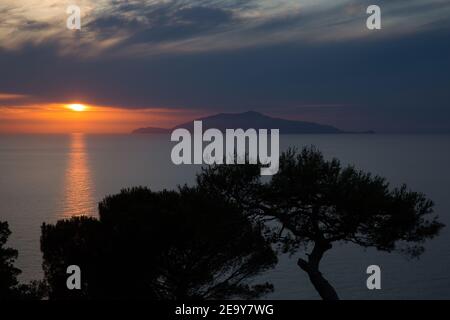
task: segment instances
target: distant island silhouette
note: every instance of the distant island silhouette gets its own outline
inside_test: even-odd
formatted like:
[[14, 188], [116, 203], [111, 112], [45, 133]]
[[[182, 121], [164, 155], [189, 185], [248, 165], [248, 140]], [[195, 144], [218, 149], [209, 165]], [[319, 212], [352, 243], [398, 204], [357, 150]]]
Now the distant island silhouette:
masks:
[[[350, 133], [329, 125], [324, 125], [315, 123], [271, 117], [255, 111], [250, 111], [242, 113], [222, 113], [202, 118], [196, 119], [196, 121], [202, 121], [204, 130], [211, 128], [215, 128], [224, 131], [233, 128], [240, 128], [246, 130], [250, 128], [257, 129], [279, 129], [281, 134], [329, 134]], [[174, 130], [180, 128], [185, 128], [192, 132], [193, 130], [193, 120], [176, 126], [172, 128], [167, 128], [149, 127], [136, 129], [131, 133], [138, 134], [169, 134]], [[375, 133], [370, 131], [358, 133]]]

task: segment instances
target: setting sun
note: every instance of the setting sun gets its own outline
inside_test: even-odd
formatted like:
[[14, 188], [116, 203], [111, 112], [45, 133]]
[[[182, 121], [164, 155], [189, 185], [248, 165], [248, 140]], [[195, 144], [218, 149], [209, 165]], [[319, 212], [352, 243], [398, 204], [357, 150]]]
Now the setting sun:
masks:
[[68, 108], [72, 110], [72, 111], [81, 112], [86, 110], [88, 108], [85, 105], [81, 104], [72, 104], [68, 105]]
[[43, 133], [47, 134], [52, 133], [58, 134], [78, 132], [89, 133], [128, 133], [138, 128], [152, 126], [156, 127], [169, 128], [179, 123], [185, 122], [192, 118], [201, 116], [196, 112], [174, 109], [174, 110], [162, 108], [139, 108], [135, 109], [105, 106], [83, 103], [55, 103], [53, 104], [33, 104], [16, 107], [10, 107], [2, 108], [0, 105], [0, 139], [2, 133]]

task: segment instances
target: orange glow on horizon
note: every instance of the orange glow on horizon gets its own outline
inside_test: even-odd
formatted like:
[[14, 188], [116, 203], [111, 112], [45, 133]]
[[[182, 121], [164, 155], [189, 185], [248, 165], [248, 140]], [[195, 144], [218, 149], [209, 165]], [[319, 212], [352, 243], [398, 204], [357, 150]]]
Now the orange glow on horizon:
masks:
[[142, 127], [151, 127], [170, 128], [180, 123], [192, 120], [201, 114], [195, 111], [164, 108], [131, 109], [92, 105], [84, 103], [69, 104], [55, 104], [6, 107], [0, 107], [0, 133], [35, 133], [50, 134], [73, 133], [129, 133], [133, 130]]

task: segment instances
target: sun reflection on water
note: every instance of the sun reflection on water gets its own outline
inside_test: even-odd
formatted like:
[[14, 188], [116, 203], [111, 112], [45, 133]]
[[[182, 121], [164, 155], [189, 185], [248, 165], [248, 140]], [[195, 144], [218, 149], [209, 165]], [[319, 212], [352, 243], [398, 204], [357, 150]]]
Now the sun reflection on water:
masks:
[[68, 165], [65, 176], [65, 191], [63, 205], [63, 209], [61, 214], [61, 218], [68, 218], [74, 216], [79, 216], [83, 215], [94, 216], [96, 215], [96, 205], [93, 194], [94, 190], [90, 169], [88, 163], [88, 156], [86, 146], [86, 138], [84, 134], [77, 133], [70, 136], [71, 140], [69, 154]]

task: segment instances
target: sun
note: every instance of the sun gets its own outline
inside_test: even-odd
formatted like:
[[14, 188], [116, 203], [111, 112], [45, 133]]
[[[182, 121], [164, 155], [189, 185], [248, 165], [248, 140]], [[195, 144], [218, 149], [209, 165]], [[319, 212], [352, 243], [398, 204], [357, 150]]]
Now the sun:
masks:
[[80, 112], [84, 111], [88, 108], [85, 105], [81, 104], [69, 104], [67, 107], [71, 110], [73, 111]]

